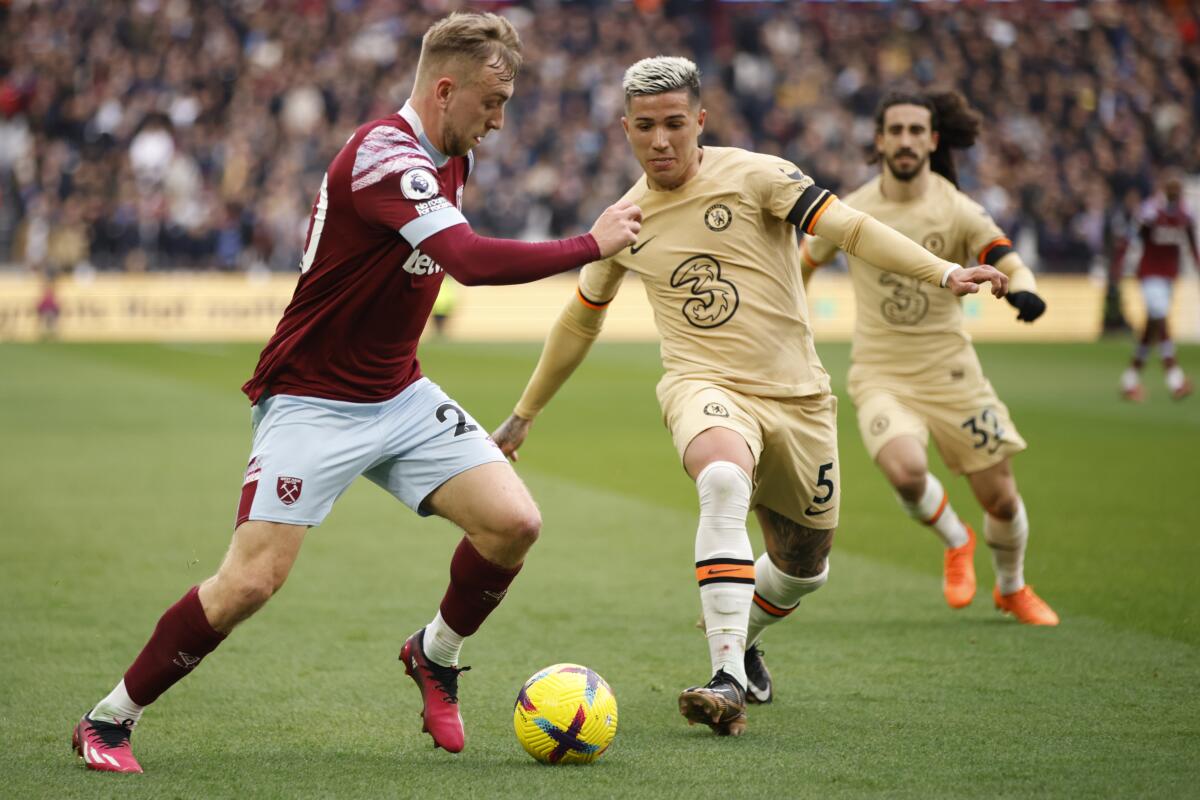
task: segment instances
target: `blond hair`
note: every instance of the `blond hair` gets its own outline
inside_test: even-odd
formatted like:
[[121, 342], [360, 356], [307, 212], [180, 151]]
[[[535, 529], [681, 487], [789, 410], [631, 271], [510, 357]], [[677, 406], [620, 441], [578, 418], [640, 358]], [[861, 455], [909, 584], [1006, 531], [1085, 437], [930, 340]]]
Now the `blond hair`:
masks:
[[623, 88], [627, 108], [633, 96], [656, 95], [686, 88], [693, 103], [698, 103], [700, 96], [700, 75], [697, 65], [685, 57], [657, 56], [640, 60], [628, 68], [623, 77]]
[[433, 24], [424, 35], [417, 71], [418, 83], [434, 77], [432, 73], [449, 65], [473, 67], [484, 65], [497, 71], [502, 81], [509, 82], [513, 80], [522, 62], [521, 45], [518, 33], [509, 21], [493, 13], [469, 13], [455, 12]]

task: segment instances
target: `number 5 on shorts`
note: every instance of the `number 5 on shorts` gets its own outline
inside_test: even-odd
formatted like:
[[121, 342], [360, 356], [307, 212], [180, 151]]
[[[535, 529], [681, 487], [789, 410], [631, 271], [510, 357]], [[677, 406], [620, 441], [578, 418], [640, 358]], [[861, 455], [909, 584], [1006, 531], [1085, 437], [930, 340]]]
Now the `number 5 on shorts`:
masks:
[[830, 510], [829, 508], [823, 509], [817, 509], [816, 507], [830, 502], [835, 492], [835, 485], [833, 481], [827, 474], [834, 466], [832, 461], [819, 466], [817, 486], [824, 490], [822, 494], [814, 495], [812, 499], [812, 504], [804, 512], [806, 516], [816, 516]]

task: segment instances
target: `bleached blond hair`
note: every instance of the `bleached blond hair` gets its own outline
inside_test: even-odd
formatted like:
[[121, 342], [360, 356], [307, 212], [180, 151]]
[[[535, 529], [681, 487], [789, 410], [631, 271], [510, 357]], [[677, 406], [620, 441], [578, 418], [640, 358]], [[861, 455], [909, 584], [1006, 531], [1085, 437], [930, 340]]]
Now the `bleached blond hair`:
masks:
[[688, 58], [669, 56], [658, 56], [643, 59], [635, 63], [626, 70], [622, 83], [627, 109], [633, 96], [656, 95], [681, 89], [686, 89], [693, 104], [698, 104], [700, 97], [700, 74], [697, 65]]

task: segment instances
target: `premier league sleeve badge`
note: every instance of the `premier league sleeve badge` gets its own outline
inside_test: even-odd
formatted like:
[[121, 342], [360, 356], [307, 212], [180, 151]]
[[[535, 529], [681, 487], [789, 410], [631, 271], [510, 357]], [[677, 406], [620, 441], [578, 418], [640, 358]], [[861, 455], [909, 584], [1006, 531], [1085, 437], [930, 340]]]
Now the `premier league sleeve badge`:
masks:
[[401, 189], [404, 196], [410, 200], [419, 201], [426, 200], [437, 195], [439, 191], [439, 185], [436, 177], [429, 169], [418, 167], [407, 170], [401, 177]]

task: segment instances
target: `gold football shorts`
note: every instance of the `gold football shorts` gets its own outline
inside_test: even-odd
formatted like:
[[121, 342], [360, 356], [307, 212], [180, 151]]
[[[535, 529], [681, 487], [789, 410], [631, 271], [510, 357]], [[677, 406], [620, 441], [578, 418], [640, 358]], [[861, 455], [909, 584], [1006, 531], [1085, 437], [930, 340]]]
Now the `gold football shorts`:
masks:
[[1008, 411], [978, 367], [978, 361], [973, 359], [953, 371], [949, 382], [932, 384], [917, 378], [908, 379], [855, 365], [850, 368], [848, 384], [849, 395], [856, 408], [860, 435], [872, 460], [887, 443], [901, 436], [912, 436], [927, 446], [931, 435], [947, 467], [956, 474], [972, 474], [986, 469], [1025, 449], [1026, 443], [1015, 428]]
[[772, 398], [747, 395], [700, 380], [665, 378], [658, 385], [658, 397], [665, 421], [681, 459], [694, 437], [713, 426], [729, 429], [743, 436], [756, 461], [751, 508], [762, 505], [806, 527], [825, 530], [837, 528], [841, 491], [837, 443], [837, 398], [829, 393], [795, 398]]

